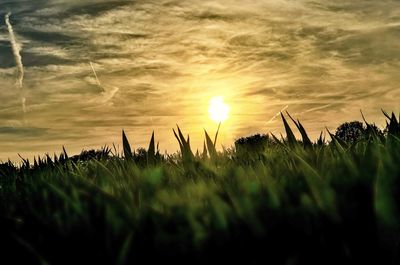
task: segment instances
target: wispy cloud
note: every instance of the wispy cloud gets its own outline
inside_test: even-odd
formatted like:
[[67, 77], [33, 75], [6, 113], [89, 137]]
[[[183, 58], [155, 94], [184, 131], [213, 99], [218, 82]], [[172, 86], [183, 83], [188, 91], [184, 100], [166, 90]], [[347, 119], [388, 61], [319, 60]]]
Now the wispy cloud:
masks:
[[8, 31], [13, 54], [14, 56], [15, 62], [17, 66], [18, 75], [17, 80], [17, 84], [20, 90], [21, 95], [21, 99], [22, 109], [25, 114], [26, 111], [26, 100], [24, 96], [23, 95], [23, 87], [24, 71], [24, 67], [22, 62], [22, 58], [20, 53], [21, 51], [21, 47], [17, 41], [13, 28], [12, 24], [10, 22], [11, 11], [5, 15], [5, 22], [7, 26]]
[[[68, 142], [71, 131], [75, 130], [73, 142], [78, 146], [83, 146], [89, 141], [118, 141], [118, 132], [121, 126], [136, 132], [138, 142], [147, 142], [152, 129], [156, 130], [166, 148], [173, 151], [176, 146], [170, 130], [177, 121], [191, 133], [208, 126], [208, 103], [211, 96], [222, 95], [232, 102], [232, 116], [221, 128], [226, 130], [226, 137], [220, 139], [228, 146], [236, 137], [257, 132], [280, 131], [282, 127], [277, 118], [282, 107], [289, 105], [291, 114], [298, 116], [311, 133], [317, 135], [326, 126], [333, 128], [342, 122], [359, 118], [359, 108], [363, 109], [371, 121], [381, 122], [380, 107], [398, 112], [400, 57], [399, 49], [400, 9], [399, 0], [362, 1], [292, 0], [227, 0], [209, 1], [187, 0], [72, 0], [28, 1], [8, 0], [3, 10], [12, 10], [18, 20], [18, 35], [24, 38], [23, 66], [29, 70], [24, 81], [26, 95], [29, 99], [29, 121], [39, 127], [59, 127], [60, 143]], [[9, 68], [14, 56], [8, 49], [9, 36], [5, 33], [0, 39], [0, 84], [10, 88], [14, 78]], [[0, 94], [0, 123], [14, 122], [19, 114], [12, 89], [1, 89]], [[90, 137], [81, 133], [84, 123], [94, 128]], [[49, 147], [55, 143], [43, 138], [40, 144]], [[5, 136], [0, 142], [0, 151], [7, 140]], [[163, 117], [151, 124], [153, 117]], [[194, 146], [197, 138], [194, 134], [192, 141]], [[22, 145], [15, 143], [15, 150]], [[198, 140], [202, 143], [202, 134]]]

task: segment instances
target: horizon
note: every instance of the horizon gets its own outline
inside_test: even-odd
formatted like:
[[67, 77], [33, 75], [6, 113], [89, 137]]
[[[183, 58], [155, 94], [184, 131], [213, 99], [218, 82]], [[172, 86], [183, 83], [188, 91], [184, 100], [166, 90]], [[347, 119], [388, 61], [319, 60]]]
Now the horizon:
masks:
[[[25, 158], [61, 152], [64, 145], [69, 154], [76, 154], [85, 149], [97, 149], [104, 145], [121, 144], [121, 129], [125, 130], [133, 148], [147, 147], [153, 129], [162, 152], [172, 153], [180, 149], [171, 131], [177, 123], [184, 133], [190, 135], [193, 149], [202, 149], [205, 128], [209, 134], [214, 134], [219, 124], [210, 118], [209, 103], [212, 98], [223, 97], [230, 110], [226, 120], [222, 123], [218, 145], [232, 146], [235, 139], [258, 133], [279, 133], [284, 131], [278, 112], [285, 110], [302, 122], [313, 140], [326, 128], [332, 131], [345, 121], [361, 120], [361, 109], [368, 121], [382, 127], [386, 122], [381, 110], [399, 113], [400, 27], [400, 2], [389, 0], [374, 2], [355, 1], [350, 3], [343, 0], [333, 3], [323, 0], [312, 1], [266, 0], [248, 1], [226, 0], [197, 2], [192, 0], [181, 1], [163, 0], [114, 1], [96, 0], [68, 1], [64, 0], [36, 1], [8, 0], [0, 4], [0, 118], [0, 161], [20, 161], [18, 154]], [[6, 21], [6, 15], [10, 12], [10, 25]], [[15, 35], [15, 42], [11, 36], [10, 27]], [[15, 55], [18, 50], [21, 58]]]
[[[100, 146], [89, 146], [86, 148], [82, 148], [78, 151], [74, 153], [69, 152], [64, 145], [59, 148], [58, 152], [54, 151], [53, 153], [47, 152], [40, 154], [35, 154], [31, 153], [25, 157], [19, 153], [16, 155], [17, 159], [12, 159], [9, 157], [5, 160], [0, 160], [0, 163], [5, 163], [9, 161], [16, 163], [24, 163], [25, 158], [31, 161], [39, 158], [43, 158], [48, 155], [52, 158], [54, 155], [58, 156], [66, 153], [70, 156], [80, 155], [84, 151], [94, 150], [98, 151], [104, 148], [110, 148], [112, 155], [117, 155], [115, 156], [123, 155], [123, 148], [122, 137], [120, 137], [120, 141], [111, 143], [112, 144], [107, 143]], [[221, 136], [221, 123], [217, 129], [218, 134], [216, 140], [217, 140], [216, 151], [222, 151], [225, 149], [235, 148], [235, 142], [240, 139], [257, 135], [265, 135], [272, 137], [273, 133], [269, 132], [265, 133], [261, 132], [256, 132], [236, 138], [230, 145], [224, 145], [219, 143], [219, 139]], [[329, 128], [325, 128], [325, 130], [321, 131], [314, 137], [310, 136], [310, 140], [315, 143], [316, 143], [321, 135], [322, 134], [323, 139], [328, 143], [332, 140], [328, 133], [334, 133], [336, 130], [329, 130]], [[191, 138], [191, 148], [194, 153], [201, 152], [206, 140], [204, 136], [201, 141], [197, 139], [194, 141], [198, 144], [194, 147], [192, 143], [193, 138]], [[291, 113], [286, 113], [280, 112], [269, 121], [277, 119], [282, 122], [282, 127], [284, 128], [283, 122], [280, 115], [286, 116], [287, 121], [291, 122], [288, 116]], [[132, 152], [136, 152], [140, 149], [147, 149], [151, 139], [150, 136], [148, 142], [138, 146], [132, 146]], [[173, 151], [165, 149], [166, 150], [159, 149], [160, 154], [163, 155], [179, 154], [180, 152], [179, 148]], [[298, 130], [293, 131], [293, 132], [297, 140], [303, 138]], [[385, 130], [386, 126], [377, 126], [378, 129]], [[363, 123], [364, 126], [368, 126], [365, 121], [353, 120]], [[155, 137], [155, 142], [157, 143], [157, 147], [161, 144]], [[174, 130], [178, 128], [181, 129], [177, 123], [177, 128], [171, 129], [172, 135]], [[279, 138], [286, 140], [281, 132]], [[173, 137], [176, 143], [179, 145], [175, 137]], [[127, 134], [128, 141], [131, 135]], [[289, 126], [295, 126], [295, 124], [289, 124]], [[128, 134], [123, 129], [120, 134], [124, 132]], [[376, 125], [376, 123], [371, 123], [367, 121], [370, 124]], [[211, 133], [210, 137], [215, 137]], [[191, 136], [190, 134], [186, 134], [186, 136]], [[384, 121], [388, 121], [386, 117]], [[156, 135], [154, 131], [152, 132]]]

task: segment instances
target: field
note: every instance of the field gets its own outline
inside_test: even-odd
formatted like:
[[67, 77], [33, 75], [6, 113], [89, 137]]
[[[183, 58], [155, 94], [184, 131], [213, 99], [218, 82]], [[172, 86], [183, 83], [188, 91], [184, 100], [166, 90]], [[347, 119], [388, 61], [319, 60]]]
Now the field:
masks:
[[[211, 138], [206, 132], [203, 152], [192, 152], [189, 140], [178, 127], [174, 133], [182, 150], [179, 154], [162, 155], [158, 152], [153, 133], [148, 149], [133, 150], [129, 143], [130, 136], [123, 133], [123, 155], [107, 147], [97, 151], [87, 151], [77, 156], [69, 157], [66, 151], [58, 156], [39, 158], [16, 165], [10, 162], [0, 165], [0, 251], [2, 260], [15, 264], [151, 264], [157, 261], [191, 264], [227, 263], [265, 264], [400, 264], [400, 126], [397, 117], [385, 113], [389, 125], [383, 134], [376, 133], [372, 124], [365, 123], [365, 134], [355, 142], [345, 141], [331, 133], [329, 139], [310, 140], [302, 124], [281, 115], [287, 136], [279, 138], [273, 135], [238, 141], [235, 148], [217, 151], [217, 135]], [[301, 134], [302, 139], [296, 139], [291, 127], [292, 121]]]

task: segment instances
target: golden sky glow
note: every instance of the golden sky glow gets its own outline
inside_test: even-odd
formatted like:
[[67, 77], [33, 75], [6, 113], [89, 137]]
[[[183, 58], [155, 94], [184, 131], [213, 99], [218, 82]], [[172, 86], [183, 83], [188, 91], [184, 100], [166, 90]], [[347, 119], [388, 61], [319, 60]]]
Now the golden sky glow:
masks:
[[209, 111], [210, 117], [213, 121], [217, 123], [221, 123], [227, 120], [229, 116], [230, 108], [224, 101], [224, 98], [221, 96], [217, 96], [210, 99]]
[[[380, 109], [399, 112], [400, 85], [400, 0], [365, 1], [289, 0], [134, 0], [66, 0], [26, 1], [8, 0], [0, 5], [0, 160], [13, 159], [19, 160], [18, 153], [25, 157], [46, 153], [61, 152], [63, 144], [70, 153], [80, 152], [84, 148], [98, 148], [105, 144], [120, 143], [120, 130], [125, 129], [130, 136], [134, 147], [147, 146], [153, 129], [162, 151], [175, 152], [179, 147], [171, 131], [177, 123], [186, 134], [190, 134], [192, 146], [201, 148], [204, 138], [203, 127], [211, 133], [216, 130], [217, 123], [223, 120], [218, 143], [230, 147], [236, 138], [256, 133], [283, 132], [283, 127], [277, 113], [284, 109], [300, 120], [312, 137], [317, 137], [326, 126], [333, 131], [341, 122], [361, 119], [359, 109], [363, 111], [369, 122], [385, 125]], [[21, 59], [24, 72], [23, 85], [26, 113], [21, 112], [21, 97], [16, 86], [18, 68], [14, 56], [8, 29], [4, 19], [8, 11], [16, 40], [21, 48]], [[217, 95], [224, 98], [210, 105], [210, 100]]]

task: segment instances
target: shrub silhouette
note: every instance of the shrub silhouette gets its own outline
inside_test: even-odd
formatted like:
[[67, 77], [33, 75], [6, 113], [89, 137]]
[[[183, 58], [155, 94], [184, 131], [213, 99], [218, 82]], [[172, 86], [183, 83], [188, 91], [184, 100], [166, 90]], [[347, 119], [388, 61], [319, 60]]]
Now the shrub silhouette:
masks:
[[370, 136], [375, 135], [381, 137], [385, 134], [374, 124], [368, 124], [368, 126], [365, 126], [362, 122], [358, 121], [353, 121], [351, 122], [346, 122], [342, 124], [337, 128], [335, 132], [335, 136], [340, 139], [347, 143], [355, 143], [359, 141], [364, 139], [368, 139]]
[[365, 130], [365, 129], [362, 122], [357, 121], [353, 121], [351, 122], [346, 122], [342, 124], [336, 129], [335, 136], [340, 139], [344, 141], [349, 143], [353, 143], [359, 141], [363, 137]]
[[263, 134], [264, 135], [259, 134], [255, 134], [255, 135], [240, 138], [235, 141], [236, 156], [239, 158], [243, 158], [248, 159], [252, 157], [254, 158], [259, 156], [260, 155], [264, 152], [266, 148], [272, 146], [276, 144], [275, 140], [269, 135]]
[[101, 160], [109, 159], [110, 157], [110, 155], [111, 149], [107, 147], [104, 147], [98, 150], [90, 149], [92, 150], [82, 150], [80, 154], [78, 155], [72, 156], [70, 159], [74, 162], [82, 161]]

